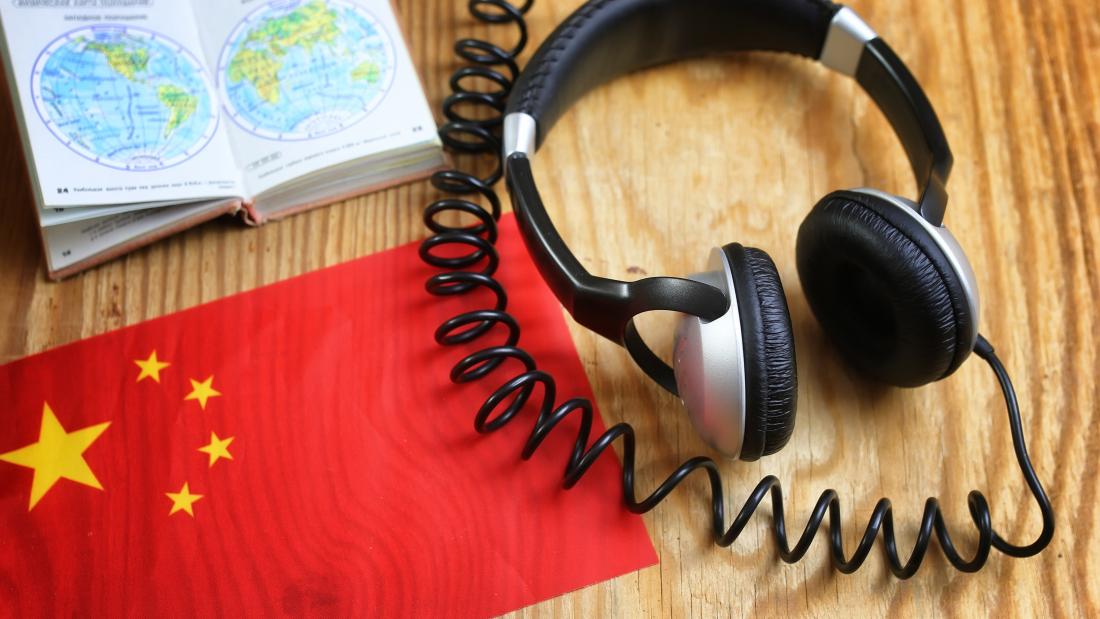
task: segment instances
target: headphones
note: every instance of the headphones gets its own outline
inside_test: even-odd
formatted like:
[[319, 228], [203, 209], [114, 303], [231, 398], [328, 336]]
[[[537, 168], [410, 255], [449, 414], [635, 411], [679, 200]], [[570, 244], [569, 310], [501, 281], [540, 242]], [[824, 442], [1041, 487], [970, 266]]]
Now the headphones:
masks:
[[[790, 564], [803, 558], [824, 526], [833, 566], [847, 574], [863, 565], [879, 536], [890, 571], [900, 579], [914, 576], [935, 539], [948, 563], [964, 573], [982, 569], [993, 550], [1017, 558], [1035, 556], [1050, 544], [1055, 530], [1055, 513], [1028, 455], [1019, 406], [1009, 374], [988, 341], [978, 333], [979, 301], [974, 274], [956, 239], [942, 226], [952, 157], [942, 128], [926, 96], [899, 58], [853, 11], [824, 0], [588, 0], [550, 35], [521, 74], [517, 60], [528, 40], [525, 16], [534, 0], [468, 0], [469, 15], [483, 24], [512, 26], [519, 36], [510, 50], [482, 39], [460, 38], [454, 52], [466, 63], [452, 74], [439, 138], [453, 151], [496, 158], [497, 165], [483, 177], [457, 168], [435, 172], [431, 184], [444, 195], [426, 206], [423, 219], [431, 234], [420, 244], [420, 259], [437, 270], [424, 284], [428, 293], [441, 298], [487, 290], [496, 298], [492, 306], [466, 310], [439, 324], [435, 342], [467, 351], [451, 368], [451, 382], [462, 384], [487, 379], [507, 364], [521, 372], [495, 387], [475, 414], [474, 430], [485, 435], [504, 427], [525, 411], [538, 412], [520, 456], [531, 459], [549, 433], [576, 431], [562, 476], [563, 488], [572, 488], [611, 445], [620, 441], [622, 502], [627, 510], [641, 514], [653, 509], [692, 474], [705, 475], [709, 485], [710, 528], [716, 545], [733, 545], [763, 502], [769, 501], [777, 557]], [[627, 282], [589, 274], [565, 244], [541, 203], [529, 160], [560, 116], [586, 92], [624, 73], [683, 58], [741, 50], [769, 50], [805, 55], [856, 79], [886, 116], [903, 145], [917, 181], [917, 202], [868, 188], [830, 193], [814, 207], [797, 232], [797, 269], [813, 313], [848, 362], [869, 377], [897, 386], [916, 387], [951, 375], [972, 352], [988, 364], [1003, 394], [1015, 459], [1042, 516], [1042, 530], [1032, 542], [1016, 545], [996, 532], [987, 498], [974, 489], [966, 499], [978, 540], [971, 555], [964, 557], [954, 542], [936, 498], [927, 498], [910, 554], [902, 560], [890, 500], [879, 498], [851, 555], [845, 549], [840, 500], [834, 489], [822, 490], [797, 538], [789, 534], [781, 482], [773, 475], [763, 476], [728, 520], [724, 484], [717, 463], [699, 455], [683, 461], [648, 494], [640, 494], [635, 483], [636, 436], [633, 426], [622, 421], [593, 436], [595, 410], [588, 398], [559, 398], [557, 383], [520, 344], [520, 321], [507, 311], [508, 295], [494, 275], [501, 259], [495, 247], [502, 204], [493, 186], [506, 174], [520, 233], [537, 267], [558, 299], [580, 324], [621, 345], [648, 376], [681, 398], [705, 442], [728, 456], [752, 461], [783, 448], [792, 434], [798, 392], [794, 340], [782, 284], [772, 260], [762, 251], [733, 243], [712, 251], [706, 272], [685, 278], [653, 277]], [[639, 336], [633, 317], [653, 309], [681, 312], [671, 368]], [[477, 223], [454, 223], [443, 216], [475, 217]], [[493, 90], [472, 90], [472, 77]], [[570, 417], [578, 421], [572, 430], [558, 425]]]
[[[728, 456], [752, 461], [781, 449], [791, 436], [796, 419], [797, 379], [794, 339], [782, 284], [772, 259], [761, 250], [732, 243], [712, 251], [705, 272], [685, 278], [651, 277], [629, 283], [589, 274], [563, 241], [540, 199], [529, 161], [562, 114], [585, 93], [627, 72], [684, 58], [747, 50], [787, 52], [819, 60], [832, 69], [855, 78], [887, 118], [904, 147], [917, 182], [919, 201], [865, 188], [832, 192], [816, 204], [799, 228], [796, 245], [798, 274], [813, 314], [848, 364], [875, 380], [902, 387], [918, 387], [953, 374], [978, 343], [979, 295], [972, 268], [955, 237], [942, 225], [947, 199], [946, 184], [953, 160], [942, 126], [921, 87], [899, 58], [853, 10], [822, 0], [591, 0], [562, 23], [539, 48], [513, 88], [504, 119], [503, 150], [507, 182], [522, 237], [542, 276], [576, 322], [625, 347], [638, 366], [659, 385], [681, 398], [697, 431], [709, 445]], [[684, 315], [676, 331], [672, 368], [658, 357], [639, 336], [633, 317], [652, 310], [672, 310]]]

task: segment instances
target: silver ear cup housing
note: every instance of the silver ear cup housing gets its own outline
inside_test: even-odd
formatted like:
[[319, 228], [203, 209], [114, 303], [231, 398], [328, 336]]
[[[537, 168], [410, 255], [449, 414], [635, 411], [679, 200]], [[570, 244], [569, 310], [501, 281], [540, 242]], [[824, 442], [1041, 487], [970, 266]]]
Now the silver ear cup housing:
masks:
[[969, 342], [968, 350], [972, 350], [978, 337], [980, 312], [980, 300], [976, 277], [968, 258], [954, 235], [944, 226], [936, 226], [924, 219], [920, 214], [920, 207], [914, 202], [902, 197], [871, 188], [857, 188], [849, 191], [873, 196], [894, 207], [901, 213], [915, 222], [929, 234], [950, 265], [961, 285], [970, 317], [967, 338]]
[[716, 248], [711, 252], [707, 272], [690, 276], [694, 280], [709, 284], [723, 291], [728, 301], [727, 312], [713, 321], [705, 321], [693, 315], [684, 315], [676, 329], [673, 362], [678, 392], [696, 430], [706, 443], [726, 456], [735, 458], [740, 455], [744, 437], [746, 401], [746, 384], [741, 324], [731, 268], [721, 249]]

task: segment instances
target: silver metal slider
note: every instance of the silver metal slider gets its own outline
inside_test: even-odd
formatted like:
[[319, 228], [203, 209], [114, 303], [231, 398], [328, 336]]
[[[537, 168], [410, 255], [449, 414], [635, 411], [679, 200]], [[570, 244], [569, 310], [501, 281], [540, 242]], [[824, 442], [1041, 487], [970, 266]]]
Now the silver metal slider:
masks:
[[819, 59], [821, 63], [843, 74], [854, 77], [865, 45], [878, 36], [870, 26], [854, 11], [847, 7], [843, 7], [833, 16]]
[[503, 156], [505, 160], [511, 155], [518, 152], [530, 156], [536, 151], [537, 124], [535, 119], [527, 113], [514, 112], [506, 115], [503, 121], [503, 138], [502, 142]]

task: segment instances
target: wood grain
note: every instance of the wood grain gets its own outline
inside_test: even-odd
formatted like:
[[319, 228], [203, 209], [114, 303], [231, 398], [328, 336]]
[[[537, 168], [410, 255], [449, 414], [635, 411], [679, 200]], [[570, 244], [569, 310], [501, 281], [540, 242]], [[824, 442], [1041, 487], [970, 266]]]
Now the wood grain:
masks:
[[[979, 575], [959, 575], [934, 548], [917, 578], [902, 583], [890, 577], [877, 551], [857, 575], [842, 576], [830, 569], [822, 535], [805, 561], [789, 567], [779, 561], [764, 518], [757, 518], [729, 550], [710, 544], [702, 484], [690, 484], [644, 519], [661, 556], [661, 565], [521, 611], [537, 616], [830, 615], [1100, 616], [1100, 534], [1096, 504], [1100, 487], [1100, 349], [1100, 255], [1100, 15], [1093, 0], [896, 0], [854, 0], [853, 5], [888, 40], [922, 82], [942, 119], [956, 155], [947, 222], [969, 253], [983, 296], [982, 332], [996, 345], [1016, 381], [1034, 462], [1056, 506], [1058, 528], [1052, 546], [1038, 558], [1014, 561], [997, 554]], [[964, 503], [972, 487], [987, 493], [998, 529], [1012, 540], [1031, 540], [1040, 523], [1013, 462], [1008, 428], [993, 380], [985, 368], [971, 362], [944, 382], [916, 391], [873, 387], [839, 362], [807, 309], [794, 268], [793, 238], [799, 222], [815, 201], [833, 189], [868, 185], [905, 194], [913, 192], [904, 157], [885, 121], [855, 85], [809, 62], [781, 56], [748, 55], [688, 62], [627, 77], [588, 96], [562, 120], [536, 162], [536, 173], [569, 181], [542, 184], [543, 196], [568, 241], [591, 272], [629, 279], [658, 273], [684, 274], [702, 267], [710, 247], [736, 240], [769, 251], [783, 276], [797, 337], [800, 382], [798, 427], [788, 448], [760, 463], [724, 463], [730, 493], [738, 500], [766, 473], [777, 474], [790, 497], [788, 518], [799, 526], [822, 488], [839, 491], [850, 545], [881, 495], [894, 500], [902, 546], [908, 549], [925, 497], [938, 495], [959, 542], [968, 550], [975, 540]], [[424, 183], [398, 188], [250, 231], [228, 222], [214, 222], [58, 284], [46, 282], [16, 131], [7, 123], [0, 131], [0, 173], [5, 189], [0, 230], [0, 362], [423, 237], [419, 210], [436, 194]], [[635, 423], [641, 437], [640, 484], [649, 489], [682, 459], [705, 452], [676, 401], [643, 378], [621, 349], [572, 324], [572, 331], [606, 421]], [[446, 95], [453, 39], [488, 32], [465, 16], [464, 2], [397, 1], [433, 107]], [[580, 2], [576, 0], [539, 0], [529, 17], [532, 38], [539, 41]], [[656, 343], [669, 342], [670, 316], [655, 316], [642, 327]]]

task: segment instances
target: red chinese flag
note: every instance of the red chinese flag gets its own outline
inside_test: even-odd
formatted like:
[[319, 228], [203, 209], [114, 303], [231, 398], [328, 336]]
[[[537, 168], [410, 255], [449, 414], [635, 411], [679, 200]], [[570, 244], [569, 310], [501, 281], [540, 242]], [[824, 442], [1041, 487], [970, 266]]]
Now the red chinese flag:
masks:
[[[5, 428], [0, 435], [0, 611], [17, 615], [196, 615], [258, 613], [345, 615], [495, 615], [655, 563], [656, 557], [641, 520], [622, 509], [616, 459], [605, 456], [575, 489], [563, 492], [559, 483], [577, 423], [564, 424], [529, 463], [519, 459], [534, 410], [487, 438], [474, 433], [472, 419], [491, 385], [451, 385], [449, 367], [467, 351], [439, 348], [432, 332], [446, 317], [477, 305], [472, 298], [433, 299], [422, 290], [429, 272], [409, 245], [53, 350], [0, 367], [0, 399]], [[509, 217], [502, 226], [500, 279], [510, 293], [510, 308], [524, 328], [522, 343], [559, 382], [560, 393], [592, 397], [556, 301], [534, 271]], [[506, 367], [486, 382], [496, 384], [516, 373]]]

